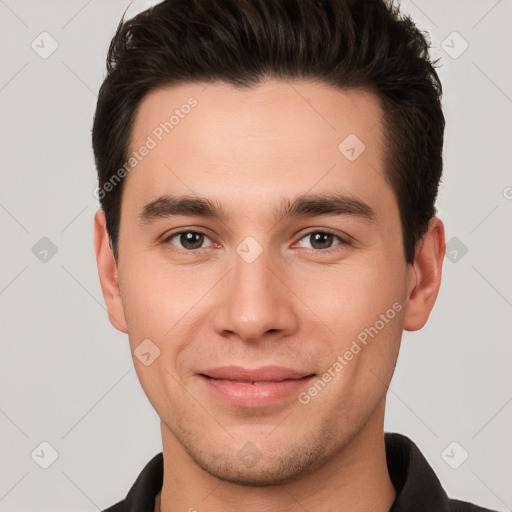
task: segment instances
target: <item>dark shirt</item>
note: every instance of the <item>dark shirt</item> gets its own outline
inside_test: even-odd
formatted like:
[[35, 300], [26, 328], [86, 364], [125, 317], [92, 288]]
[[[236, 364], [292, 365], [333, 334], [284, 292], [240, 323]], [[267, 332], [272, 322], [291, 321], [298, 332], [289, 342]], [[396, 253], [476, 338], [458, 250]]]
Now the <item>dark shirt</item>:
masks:
[[[416, 445], [408, 437], [395, 433], [385, 433], [386, 455], [389, 474], [397, 493], [396, 499], [388, 512], [493, 512], [463, 501], [449, 499], [442, 487], [436, 475]], [[162, 488], [163, 480], [163, 453], [158, 453], [144, 468], [131, 488], [124, 500], [102, 512], [154, 512], [155, 498]]]

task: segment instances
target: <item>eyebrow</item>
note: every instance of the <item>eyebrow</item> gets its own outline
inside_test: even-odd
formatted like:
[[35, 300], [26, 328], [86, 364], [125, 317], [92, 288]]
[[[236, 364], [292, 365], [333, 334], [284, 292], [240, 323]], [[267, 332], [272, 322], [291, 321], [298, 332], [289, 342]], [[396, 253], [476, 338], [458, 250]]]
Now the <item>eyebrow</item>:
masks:
[[[346, 215], [355, 217], [372, 222], [375, 218], [375, 211], [365, 202], [351, 195], [337, 194], [308, 194], [297, 197], [292, 201], [283, 197], [279, 206], [274, 212], [274, 220], [278, 222], [286, 218], [299, 217], [310, 217], [323, 215], [332, 216]], [[175, 216], [197, 216], [225, 221], [229, 219], [229, 213], [216, 201], [204, 197], [164, 195], [146, 204], [139, 216], [139, 222], [143, 224], [149, 224], [159, 219]]]

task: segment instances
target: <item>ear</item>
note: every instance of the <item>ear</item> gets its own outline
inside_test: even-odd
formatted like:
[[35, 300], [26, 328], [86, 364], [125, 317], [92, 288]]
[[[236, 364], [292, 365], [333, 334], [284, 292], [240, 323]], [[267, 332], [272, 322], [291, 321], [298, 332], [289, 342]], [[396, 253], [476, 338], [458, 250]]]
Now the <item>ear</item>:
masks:
[[109, 320], [114, 327], [123, 333], [127, 333], [127, 326], [123, 308], [117, 274], [117, 264], [113, 255], [110, 243], [110, 239], [107, 231], [105, 214], [103, 210], [99, 209], [95, 214], [94, 225], [94, 244], [98, 271], [102, 292], [107, 308]]
[[444, 225], [439, 218], [433, 217], [430, 221], [426, 232], [417, 245], [415, 258], [409, 269], [409, 278], [407, 294], [408, 300], [404, 317], [404, 330], [415, 331], [421, 329], [427, 321], [436, 300], [441, 283], [442, 267], [446, 250]]

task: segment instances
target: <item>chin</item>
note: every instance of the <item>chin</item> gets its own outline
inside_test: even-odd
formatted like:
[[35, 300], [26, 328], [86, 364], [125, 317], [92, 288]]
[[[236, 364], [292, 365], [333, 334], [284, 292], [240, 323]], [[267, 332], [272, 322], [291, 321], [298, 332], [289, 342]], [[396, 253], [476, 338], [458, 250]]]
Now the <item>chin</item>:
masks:
[[311, 463], [306, 461], [300, 462], [296, 462], [283, 460], [277, 463], [275, 460], [267, 463], [260, 461], [257, 468], [245, 468], [241, 469], [239, 461], [233, 461], [233, 466], [219, 465], [217, 462], [200, 467], [212, 476], [222, 481], [241, 486], [256, 487], [260, 487], [279, 486], [299, 479], [311, 470]]
[[184, 447], [191, 458], [206, 472], [219, 480], [242, 486], [262, 487], [277, 486], [297, 480], [318, 468], [325, 461], [329, 458], [331, 446], [328, 440], [322, 435], [316, 435], [313, 440], [310, 435], [292, 444], [274, 445], [266, 439], [266, 448], [259, 449], [256, 445], [250, 442], [245, 443], [242, 447], [235, 450], [233, 445], [227, 444], [219, 449], [218, 445], [214, 448], [203, 443], [193, 444]]

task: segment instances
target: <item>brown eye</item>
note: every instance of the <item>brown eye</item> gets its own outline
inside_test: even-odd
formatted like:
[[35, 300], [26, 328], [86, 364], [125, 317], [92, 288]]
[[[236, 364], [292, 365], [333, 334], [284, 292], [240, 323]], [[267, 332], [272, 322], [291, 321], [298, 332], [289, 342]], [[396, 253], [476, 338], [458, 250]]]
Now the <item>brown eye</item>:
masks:
[[208, 237], [204, 234], [199, 232], [191, 231], [185, 231], [176, 233], [168, 237], [165, 241], [173, 245], [177, 245], [171, 241], [176, 239], [181, 246], [178, 245], [178, 248], [190, 251], [202, 248], [204, 242]]
[[[316, 250], [323, 250], [333, 248], [331, 247], [339, 245], [344, 242], [340, 237], [332, 233], [323, 231], [314, 231], [316, 232], [311, 232], [300, 239], [302, 240], [308, 240], [310, 245], [311, 246], [305, 248], [310, 248]], [[338, 243], [333, 243], [334, 239], [338, 239]]]

